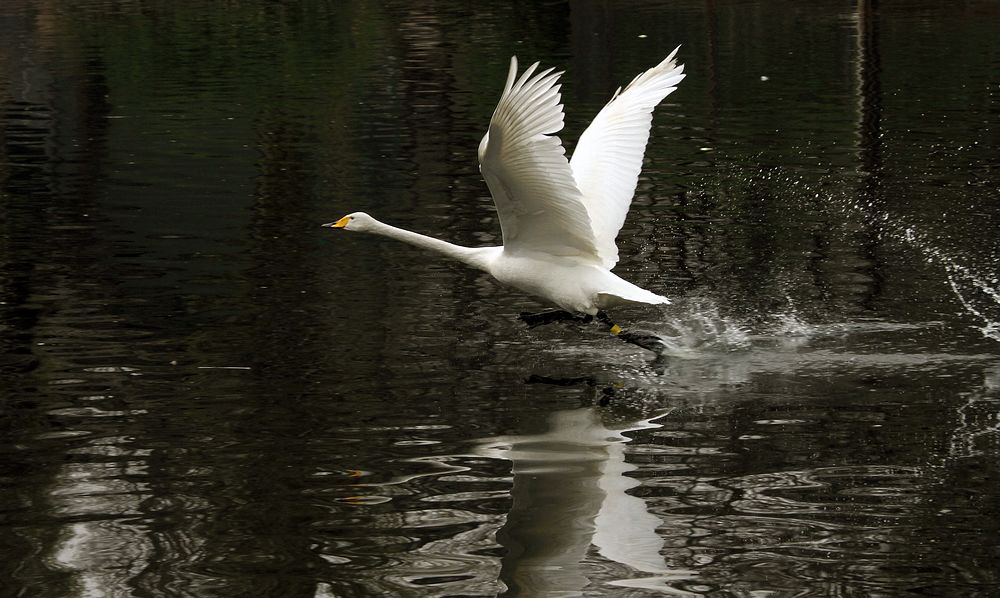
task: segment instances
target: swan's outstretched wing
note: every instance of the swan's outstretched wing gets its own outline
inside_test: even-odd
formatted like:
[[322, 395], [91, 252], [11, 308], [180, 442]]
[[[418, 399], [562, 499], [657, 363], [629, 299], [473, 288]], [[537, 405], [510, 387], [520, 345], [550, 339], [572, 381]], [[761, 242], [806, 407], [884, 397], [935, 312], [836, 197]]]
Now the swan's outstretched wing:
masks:
[[589, 213], [584, 205], [560, 140], [554, 134], [563, 128], [563, 113], [557, 81], [560, 74], [549, 69], [535, 74], [538, 62], [531, 66], [517, 79], [517, 59], [513, 57], [503, 93], [479, 148], [480, 169], [489, 187], [499, 215], [505, 252], [534, 251], [563, 256], [576, 256], [595, 261], [599, 259]]
[[650, 130], [653, 110], [676, 86], [683, 78], [683, 65], [676, 65], [675, 58], [678, 48], [657, 66], [639, 75], [623, 90], [619, 88], [609, 103], [601, 110], [581, 137], [570, 162], [572, 172], [594, 226], [594, 233], [599, 256], [604, 265], [609, 268], [617, 264], [618, 256], [615, 240], [626, 218], [636, 187]]

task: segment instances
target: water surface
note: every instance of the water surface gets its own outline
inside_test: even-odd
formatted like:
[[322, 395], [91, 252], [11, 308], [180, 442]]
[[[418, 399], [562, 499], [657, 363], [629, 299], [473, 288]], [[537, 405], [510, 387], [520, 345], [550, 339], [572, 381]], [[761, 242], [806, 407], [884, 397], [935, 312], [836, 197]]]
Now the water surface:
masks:
[[[995, 2], [877, 4], [741, 2], [516, 3], [506, 6], [411, 3], [7, 2], [0, 7], [0, 584], [10, 596], [663, 596], [991, 595], [998, 592], [1000, 473], [1000, 273]], [[567, 148], [614, 90], [679, 45], [689, 76], [657, 111], [645, 167], [620, 243], [623, 277], [677, 300], [671, 307], [623, 310], [616, 320], [666, 335], [670, 348], [659, 358], [586, 325], [524, 329], [515, 316], [542, 307], [482, 275], [386, 240], [320, 229], [318, 225], [359, 209], [404, 227], [469, 245], [498, 244], [499, 226], [474, 153], [503, 83], [510, 54], [563, 69]]]

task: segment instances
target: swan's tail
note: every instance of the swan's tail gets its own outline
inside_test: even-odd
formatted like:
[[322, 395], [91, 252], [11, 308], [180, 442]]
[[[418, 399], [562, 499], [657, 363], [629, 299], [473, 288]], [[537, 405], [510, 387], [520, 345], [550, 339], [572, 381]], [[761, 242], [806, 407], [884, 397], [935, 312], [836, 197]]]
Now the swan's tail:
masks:
[[671, 303], [669, 299], [665, 297], [642, 288], [615, 276], [614, 284], [609, 288], [598, 293], [598, 305], [603, 309], [614, 307], [618, 305], [633, 303], [646, 304], [661, 304], [666, 305]]

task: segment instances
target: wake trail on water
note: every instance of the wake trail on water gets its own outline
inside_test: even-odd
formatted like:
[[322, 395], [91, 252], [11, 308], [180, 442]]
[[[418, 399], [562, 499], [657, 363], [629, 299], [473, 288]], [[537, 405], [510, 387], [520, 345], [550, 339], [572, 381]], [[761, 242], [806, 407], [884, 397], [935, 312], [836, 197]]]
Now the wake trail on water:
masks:
[[857, 334], [865, 334], [942, 326], [942, 322], [903, 323], [874, 320], [851, 322], [811, 322], [798, 311], [790, 300], [786, 306], [771, 313], [755, 315], [752, 322], [733, 316], [722, 315], [714, 300], [707, 298], [696, 298], [675, 304], [663, 309], [658, 319], [639, 323], [639, 328], [658, 337], [660, 344], [659, 356], [686, 359], [697, 359], [749, 352], [762, 345], [769, 346], [778, 343], [787, 348], [794, 346], [800, 348], [811, 340], [844, 337]]

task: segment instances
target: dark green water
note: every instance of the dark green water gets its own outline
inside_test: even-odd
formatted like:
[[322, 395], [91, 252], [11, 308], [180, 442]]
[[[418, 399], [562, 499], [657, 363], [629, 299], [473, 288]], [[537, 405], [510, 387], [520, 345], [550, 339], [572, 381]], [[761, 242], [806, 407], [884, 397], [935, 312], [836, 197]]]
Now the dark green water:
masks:
[[[429, 2], [145, 2], [4, 0], [0, 5], [0, 596], [801, 596], [996, 595], [1000, 589], [1000, 217], [997, 2], [792, 3], [763, 1], [466, 4]], [[659, 109], [632, 213], [619, 240], [619, 275], [677, 301], [671, 307], [620, 311], [617, 320], [670, 335], [672, 348], [660, 359], [587, 326], [525, 329], [516, 314], [541, 306], [475, 272], [387, 240], [321, 229], [318, 225], [359, 209], [400, 226], [468, 245], [497, 244], [499, 229], [475, 151], [499, 94], [510, 55], [564, 69], [567, 148], [616, 88], [679, 45], [689, 76]]]

